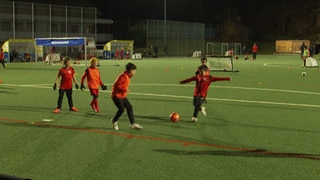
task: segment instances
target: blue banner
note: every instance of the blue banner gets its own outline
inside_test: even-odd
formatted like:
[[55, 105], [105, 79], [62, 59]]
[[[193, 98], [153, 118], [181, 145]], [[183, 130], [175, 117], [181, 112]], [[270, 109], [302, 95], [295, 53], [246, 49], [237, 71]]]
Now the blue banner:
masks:
[[53, 39], [47, 38], [36, 38], [36, 45], [39, 46], [75, 46], [84, 45], [85, 42], [84, 38], [69, 38], [71, 39], [65, 38], [62, 39], [58, 38], [51, 38]]

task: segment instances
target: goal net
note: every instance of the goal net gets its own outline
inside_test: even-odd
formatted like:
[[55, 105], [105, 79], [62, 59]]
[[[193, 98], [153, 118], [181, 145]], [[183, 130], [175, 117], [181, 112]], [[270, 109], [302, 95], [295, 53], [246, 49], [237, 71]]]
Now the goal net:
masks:
[[232, 56], [207, 56], [207, 64], [211, 72], [212, 71], [219, 71], [234, 72], [238, 72], [238, 70], [235, 70], [233, 64], [233, 60]]
[[75, 60], [84, 60], [86, 65], [87, 61], [86, 60], [96, 56], [95, 51], [96, 53], [96, 46], [95, 42], [93, 38], [79, 37], [57, 37], [55, 38], [36, 38], [36, 59], [47, 62], [50, 64], [54, 63], [59, 62], [61, 61], [63, 57], [67, 56], [70, 57]]

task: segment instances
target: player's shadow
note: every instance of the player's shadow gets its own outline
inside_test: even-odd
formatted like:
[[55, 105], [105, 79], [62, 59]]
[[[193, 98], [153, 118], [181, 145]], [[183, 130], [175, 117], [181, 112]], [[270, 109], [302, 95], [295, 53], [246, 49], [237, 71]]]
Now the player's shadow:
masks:
[[143, 119], [149, 119], [163, 121], [167, 121], [169, 119], [169, 115], [168, 117], [154, 116], [149, 116], [135, 115], [136, 118]]
[[[175, 99], [171, 98], [170, 100], [166, 99], [161, 99], [147, 98], [143, 98], [143, 102], [144, 101], [148, 101], [152, 102], [152, 103], [154, 106], [156, 102], [166, 102], [164, 103], [171, 102], [190, 102], [190, 101], [189, 99], [185, 100], [187, 99]], [[130, 99], [142, 100], [141, 98], [132, 98]]]
[[197, 155], [195, 156], [203, 155], [224, 156], [234, 156], [245, 157], [266, 158], [299, 158], [303, 159], [320, 160], [320, 154], [313, 154], [293, 153], [283, 153], [269, 152], [263, 149], [257, 149], [249, 151], [237, 151], [217, 150], [197, 151], [188, 151], [178, 150], [160, 149], [156, 149], [152, 151], [158, 152], [171, 154], [178, 155]]

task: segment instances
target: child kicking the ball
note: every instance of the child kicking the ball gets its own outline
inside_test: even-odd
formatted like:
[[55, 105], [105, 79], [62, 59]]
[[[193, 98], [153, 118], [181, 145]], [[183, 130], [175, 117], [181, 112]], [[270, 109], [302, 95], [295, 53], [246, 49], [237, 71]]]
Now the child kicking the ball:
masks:
[[192, 81], [196, 81], [196, 85], [194, 89], [194, 96], [193, 100], [194, 110], [192, 120], [192, 122], [197, 122], [198, 118], [197, 117], [200, 110], [204, 115], [206, 115], [203, 105], [206, 101], [207, 92], [211, 83], [211, 82], [220, 81], [229, 81], [232, 79], [229, 77], [215, 77], [210, 75], [208, 67], [206, 65], [202, 65], [198, 68], [200, 73], [190, 78], [180, 81], [181, 85], [182, 84], [188, 83]]
[[94, 57], [90, 59], [90, 67], [87, 68], [83, 74], [81, 78], [81, 85], [80, 89], [83, 91], [84, 88], [85, 90], [84, 81], [86, 78], [87, 80], [87, 84], [89, 88], [91, 94], [93, 98], [90, 104], [92, 108], [95, 112], [100, 112], [99, 106], [98, 105], [99, 87], [100, 86], [102, 90], [106, 90], [107, 89], [107, 85], [106, 87], [101, 80], [100, 76], [100, 72], [98, 68], [97, 67], [98, 63], [98, 59]]
[[62, 102], [65, 92], [68, 100], [69, 110], [72, 111], [78, 112], [78, 109], [73, 106], [72, 93], [72, 82], [74, 82], [77, 90], [79, 87], [76, 80], [75, 76], [75, 72], [73, 68], [71, 66], [71, 58], [67, 57], [66, 56], [63, 60], [64, 67], [62, 67], [59, 71], [57, 76], [55, 80], [55, 82], [53, 86], [53, 90], [56, 90], [57, 88], [57, 84], [61, 76], [61, 78], [59, 90], [59, 95], [57, 104], [57, 108], [54, 111], [55, 114], [61, 113], [60, 112], [62, 106]]
[[112, 119], [111, 119], [113, 126], [114, 129], [117, 130], [119, 129], [117, 122], [120, 117], [126, 109], [127, 113], [130, 123], [130, 127], [136, 129], [141, 129], [142, 127], [138, 124], [135, 123], [135, 117], [134, 119], [133, 109], [131, 104], [127, 98], [127, 94], [129, 91], [128, 86], [129, 88], [130, 80], [135, 74], [137, 69], [136, 65], [132, 63], [128, 63], [125, 68], [127, 69], [117, 77], [114, 83], [112, 88], [111, 97], [115, 105], [118, 109], [116, 113]]

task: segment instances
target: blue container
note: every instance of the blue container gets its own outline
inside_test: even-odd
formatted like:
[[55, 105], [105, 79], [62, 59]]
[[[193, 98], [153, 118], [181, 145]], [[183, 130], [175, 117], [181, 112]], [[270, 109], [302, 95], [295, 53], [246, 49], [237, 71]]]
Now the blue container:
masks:
[[111, 54], [110, 51], [103, 51], [103, 55], [104, 59], [110, 59], [111, 58]]
[[6, 52], [4, 52], [4, 61], [6, 62], [10, 62], [10, 53]]

